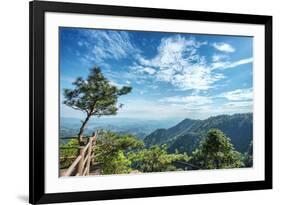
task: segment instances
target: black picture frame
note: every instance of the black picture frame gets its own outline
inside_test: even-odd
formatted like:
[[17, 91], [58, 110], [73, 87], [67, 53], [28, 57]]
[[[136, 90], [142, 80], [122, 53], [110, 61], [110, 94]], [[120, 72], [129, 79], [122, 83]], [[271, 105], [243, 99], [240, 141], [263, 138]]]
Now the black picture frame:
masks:
[[[192, 194], [251, 190], [272, 189], [272, 16], [238, 14], [207, 12], [146, 8], [129, 7], [71, 3], [32, 1], [29, 8], [30, 14], [30, 60], [30, 115], [30, 140], [29, 149], [30, 153], [29, 176], [29, 203], [36, 204], [82, 201], [130, 198]], [[44, 159], [45, 147], [44, 143], [45, 117], [45, 94], [44, 41], [45, 12], [55, 12], [120, 16], [143, 17], [170, 19], [195, 20], [213, 22], [217, 21], [220, 22], [264, 25], [265, 29], [265, 114], [265, 180], [261, 181], [255, 181], [228, 183], [191, 185], [146, 188], [124, 189], [118, 190], [76, 192], [66, 193], [45, 193], [45, 172]]]

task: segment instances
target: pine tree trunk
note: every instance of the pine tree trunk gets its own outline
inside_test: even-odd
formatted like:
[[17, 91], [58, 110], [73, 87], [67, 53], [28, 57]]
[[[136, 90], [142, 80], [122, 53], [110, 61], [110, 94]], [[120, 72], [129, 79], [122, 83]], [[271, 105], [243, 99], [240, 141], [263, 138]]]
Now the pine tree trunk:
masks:
[[83, 122], [80, 128], [78, 135], [78, 141], [80, 145], [83, 145], [83, 133], [87, 123], [90, 118], [91, 115], [87, 115], [87, 116]]

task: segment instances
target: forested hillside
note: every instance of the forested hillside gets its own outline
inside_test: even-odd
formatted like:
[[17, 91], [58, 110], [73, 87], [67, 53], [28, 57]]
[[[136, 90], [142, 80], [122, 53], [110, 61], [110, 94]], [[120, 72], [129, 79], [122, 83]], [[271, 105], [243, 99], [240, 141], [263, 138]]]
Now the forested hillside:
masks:
[[145, 137], [144, 141], [146, 146], [151, 147], [149, 146], [156, 145], [167, 144], [169, 152], [174, 152], [176, 149], [180, 152], [187, 152], [189, 155], [198, 145], [198, 144], [206, 134], [207, 131], [213, 128], [219, 129], [227, 135], [230, 138], [232, 143], [237, 151], [243, 153], [247, 152], [251, 143], [253, 136], [253, 117], [252, 113], [243, 113], [245, 114], [222, 115], [211, 117], [205, 120], [196, 120], [186, 119], [182, 121], [178, 124], [168, 129], [160, 129], [156, 130], [149, 135]]

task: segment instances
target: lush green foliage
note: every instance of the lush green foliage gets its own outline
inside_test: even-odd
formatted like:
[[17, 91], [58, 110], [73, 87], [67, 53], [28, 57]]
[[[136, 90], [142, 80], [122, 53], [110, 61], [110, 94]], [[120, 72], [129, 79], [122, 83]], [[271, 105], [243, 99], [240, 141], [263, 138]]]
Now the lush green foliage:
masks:
[[173, 162], [180, 160], [183, 161], [188, 161], [189, 157], [185, 154], [177, 154], [179, 153], [169, 154], [167, 152], [167, 146], [165, 145], [159, 146], [155, 145], [147, 149], [140, 150], [139, 152], [133, 152], [129, 154], [129, 158], [130, 158], [132, 162], [132, 166], [142, 172], [154, 172], [173, 171], [178, 169], [174, 165], [173, 167]]
[[242, 157], [240, 153], [235, 150], [228, 137], [226, 137], [224, 133], [217, 129], [210, 129], [206, 137], [201, 142], [198, 148], [193, 152], [191, 162], [195, 165], [203, 169], [213, 169], [230, 168], [234, 168], [243, 167], [244, 165], [242, 161]]
[[143, 147], [143, 142], [131, 135], [118, 135], [112, 132], [104, 132], [99, 134], [95, 151], [96, 158], [95, 159], [96, 162], [100, 163], [101, 174], [115, 174], [130, 173], [132, 169], [131, 168], [131, 161], [128, 159], [127, 154], [130, 151], [135, 151]]
[[[74, 161], [78, 154], [78, 148], [79, 144], [77, 140], [78, 139], [71, 139], [66, 143], [61, 143], [59, 151], [60, 151], [60, 169], [68, 168], [72, 163]], [[72, 157], [74, 158], [71, 158]]]

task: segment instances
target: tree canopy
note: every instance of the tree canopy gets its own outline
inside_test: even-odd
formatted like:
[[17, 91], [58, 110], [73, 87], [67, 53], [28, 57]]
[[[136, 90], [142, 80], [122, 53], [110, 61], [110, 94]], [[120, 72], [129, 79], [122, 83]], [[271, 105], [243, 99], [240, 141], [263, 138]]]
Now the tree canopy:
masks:
[[235, 150], [228, 137], [226, 137], [224, 133], [217, 129], [210, 129], [205, 138], [201, 142], [198, 148], [193, 152], [191, 162], [197, 166], [203, 169], [213, 169], [230, 168], [243, 167], [242, 157], [240, 153]]
[[157, 172], [170, 171], [174, 171], [178, 169], [173, 165], [173, 162], [175, 162], [179, 160], [184, 161], [188, 161], [189, 157], [185, 154], [180, 154], [176, 153], [172, 154], [167, 153], [167, 145], [157, 146], [159, 145], [155, 145], [147, 149], [143, 149], [138, 152], [135, 152], [129, 153], [129, 158], [130, 158], [132, 162], [132, 166], [136, 169], [142, 172]]
[[81, 126], [78, 135], [80, 144], [82, 141], [82, 136], [85, 127], [87, 123], [91, 116], [96, 116], [100, 117], [106, 115], [113, 115], [117, 114], [118, 109], [122, 107], [122, 105], [117, 105], [117, 101], [119, 96], [127, 94], [131, 92], [132, 88], [128, 86], [124, 86], [120, 88], [111, 84], [109, 80], [103, 75], [99, 67], [94, 67], [90, 72], [86, 79], [79, 77], [73, 82], [74, 88], [72, 89], [64, 89], [64, 96], [65, 100], [62, 102], [66, 105], [74, 109], [82, 111], [86, 113], [86, 117]]
[[106, 132], [99, 133], [99, 135], [95, 149], [95, 153], [96, 157], [94, 158], [95, 162], [100, 163], [101, 174], [116, 174], [129, 173], [132, 171], [131, 166], [131, 162], [129, 158], [128, 160], [127, 153], [130, 151], [136, 151], [144, 146], [143, 142], [132, 135], [119, 135], [113, 132], [105, 131]]

